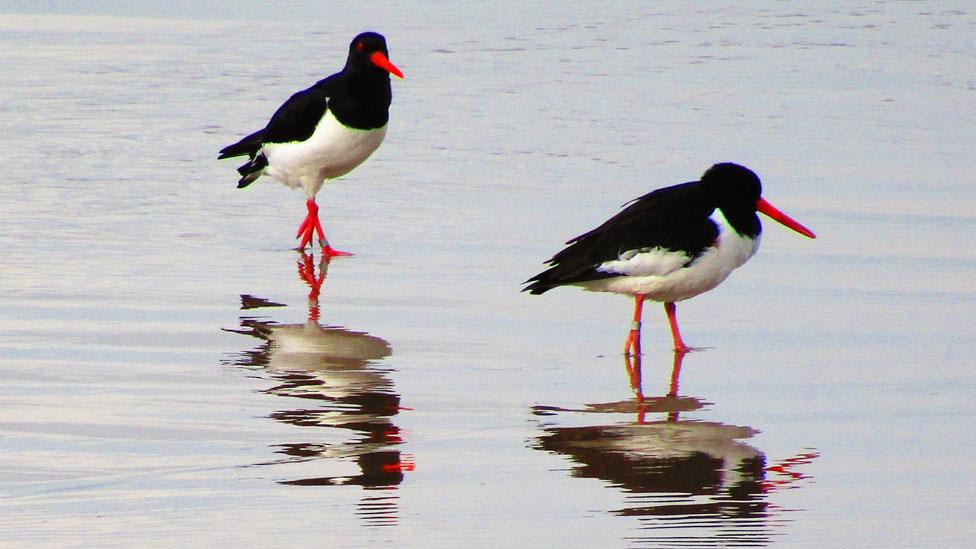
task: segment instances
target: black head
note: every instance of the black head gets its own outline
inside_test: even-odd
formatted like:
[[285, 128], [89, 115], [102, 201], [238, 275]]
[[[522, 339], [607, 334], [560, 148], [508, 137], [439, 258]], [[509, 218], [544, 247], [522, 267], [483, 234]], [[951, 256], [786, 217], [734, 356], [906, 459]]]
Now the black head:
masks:
[[720, 163], [713, 166], [707, 170], [700, 180], [708, 195], [714, 198], [714, 205], [720, 209], [734, 229], [746, 236], [755, 237], [762, 231], [756, 211], [762, 213], [789, 228], [809, 238], [815, 238], [814, 233], [773, 206], [767, 201], [761, 198], [762, 188], [758, 176], [746, 167], [732, 163]]
[[746, 167], [732, 163], [720, 163], [712, 166], [703, 175], [700, 181], [706, 193], [736, 231], [745, 236], [756, 237], [762, 230], [756, 212], [756, 206], [761, 194], [761, 184], [757, 175]]
[[760, 179], [753, 171], [743, 166], [732, 163], [720, 163], [712, 166], [702, 175], [701, 182], [715, 198], [718, 207], [745, 207], [755, 211], [755, 205], [761, 196], [762, 190]]
[[375, 75], [381, 75], [387, 78], [390, 73], [402, 79], [404, 74], [388, 60], [389, 55], [385, 39], [382, 35], [374, 32], [365, 32], [356, 36], [350, 44], [345, 70], [353, 73]]

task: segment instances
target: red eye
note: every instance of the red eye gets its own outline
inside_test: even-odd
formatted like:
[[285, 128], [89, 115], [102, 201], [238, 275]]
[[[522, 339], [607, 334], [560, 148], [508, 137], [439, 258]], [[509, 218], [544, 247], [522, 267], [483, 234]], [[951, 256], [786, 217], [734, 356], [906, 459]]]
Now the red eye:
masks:
[[364, 46], [362, 42], [358, 42], [356, 45], [357, 52], [358, 51], [362, 51], [364, 48]]

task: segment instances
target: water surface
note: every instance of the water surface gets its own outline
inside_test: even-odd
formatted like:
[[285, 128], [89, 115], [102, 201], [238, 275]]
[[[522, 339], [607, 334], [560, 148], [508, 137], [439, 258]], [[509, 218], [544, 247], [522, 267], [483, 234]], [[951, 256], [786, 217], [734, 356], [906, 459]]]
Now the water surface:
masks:
[[[0, 154], [8, 162], [0, 202], [0, 537], [12, 546], [330, 544], [573, 546], [966, 546], [975, 535], [973, 326], [976, 322], [973, 187], [976, 15], [967, 3], [874, 3], [865, 8], [748, 8], [660, 3], [605, 8], [557, 3], [532, 8], [355, 9], [320, 17], [317, 6], [295, 3], [270, 11], [175, 13], [141, 4], [58, 14], [0, 14], [4, 52]], [[712, 163], [728, 159], [750, 166], [763, 178], [766, 197], [819, 234], [812, 242], [767, 223], [761, 253], [716, 290], [678, 306], [685, 337], [701, 350], [676, 365], [661, 308], [647, 307], [638, 399], [635, 369], [620, 354], [631, 311], [625, 298], [566, 290], [531, 297], [517, 290], [565, 242], [652, 188], [695, 179]], [[319, 195], [324, 221], [334, 244], [357, 255], [328, 262], [289, 250], [304, 197], [269, 181], [237, 191], [233, 164], [215, 161], [216, 150], [262, 124], [288, 94], [337, 69], [349, 38], [366, 27], [382, 31], [407, 79], [396, 82], [388, 140], [367, 163]]]

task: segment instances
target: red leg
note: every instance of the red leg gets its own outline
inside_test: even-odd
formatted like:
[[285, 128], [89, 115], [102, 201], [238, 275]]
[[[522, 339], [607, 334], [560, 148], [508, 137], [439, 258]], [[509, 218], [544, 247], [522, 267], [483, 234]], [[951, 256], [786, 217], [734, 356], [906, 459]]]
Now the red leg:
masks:
[[674, 342], [674, 351], [680, 353], [685, 353], [693, 349], [684, 343], [681, 337], [676, 317], [676, 305], [672, 302], [666, 302], [664, 305], [667, 315]]
[[635, 306], [633, 319], [631, 328], [625, 341], [624, 353], [636, 356], [640, 356], [640, 334], [642, 311], [644, 296], [640, 294], [635, 294]]
[[337, 256], [351, 256], [351, 253], [334, 249], [329, 244], [318, 216], [318, 207], [313, 198], [308, 198], [307, 203], [308, 214], [299, 227], [296, 237], [301, 239], [298, 249], [304, 249], [306, 245], [310, 244], [314, 235], [317, 234], [319, 243], [321, 247], [323, 255], [330, 258]]
[[315, 230], [318, 235], [318, 240], [324, 257], [331, 259], [332, 257], [343, 256], [352, 256], [353, 254], [349, 252], [339, 250], [332, 248], [325, 236], [322, 226], [318, 218], [316, 216], [315, 223]]
[[299, 227], [296, 238], [301, 238], [298, 248], [303, 249], [310, 243], [318, 220], [318, 207], [313, 198], [309, 198], [307, 201], [308, 214]]

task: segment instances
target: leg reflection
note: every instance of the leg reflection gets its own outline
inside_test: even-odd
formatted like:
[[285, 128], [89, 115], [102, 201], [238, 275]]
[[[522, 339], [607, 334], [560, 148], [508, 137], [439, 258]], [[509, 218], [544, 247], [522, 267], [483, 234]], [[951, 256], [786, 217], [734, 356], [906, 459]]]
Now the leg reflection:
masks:
[[[280, 484], [296, 486], [360, 485], [367, 490], [393, 490], [402, 482], [405, 472], [414, 470], [413, 457], [398, 450], [404, 436], [394, 420], [403, 409], [389, 373], [394, 370], [385, 361], [393, 353], [388, 341], [368, 333], [322, 323], [320, 305], [329, 259], [324, 253], [319, 263], [311, 253], [303, 253], [298, 257], [297, 271], [299, 280], [308, 287], [307, 320], [301, 323], [283, 324], [265, 316], [255, 316], [255, 309], [288, 305], [249, 295], [242, 296], [241, 328], [230, 331], [261, 339], [260, 347], [235, 355], [234, 364], [274, 383], [262, 392], [280, 397], [278, 408], [267, 416], [290, 427], [282, 431], [296, 437], [268, 444], [278, 455], [276, 459], [257, 464]], [[361, 502], [367, 509], [359, 515], [373, 526], [395, 522], [397, 497], [391, 492], [379, 498], [372, 493]]]
[[680, 394], [680, 378], [686, 351], [672, 354], [672, 366], [667, 386], [656, 396], [643, 390], [643, 357], [636, 353], [625, 353], [624, 364], [632, 397], [624, 401], [588, 405], [575, 409], [547, 406], [535, 406], [542, 433], [535, 439], [535, 448], [565, 457], [572, 462], [571, 476], [605, 480], [606, 486], [624, 493], [624, 506], [607, 511], [613, 515], [636, 518], [640, 534], [629, 539], [647, 547], [673, 545], [678, 538], [680, 546], [711, 545], [717, 540], [734, 540], [733, 545], [762, 546], [772, 541], [776, 524], [782, 521], [783, 507], [770, 503], [769, 494], [781, 486], [807, 478], [797, 470], [817, 456], [815, 452], [804, 453], [766, 468], [766, 454], [746, 442], [759, 431], [751, 427], [687, 417], [691, 412], [700, 417], [706, 405], [705, 400]]

